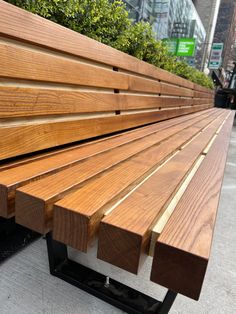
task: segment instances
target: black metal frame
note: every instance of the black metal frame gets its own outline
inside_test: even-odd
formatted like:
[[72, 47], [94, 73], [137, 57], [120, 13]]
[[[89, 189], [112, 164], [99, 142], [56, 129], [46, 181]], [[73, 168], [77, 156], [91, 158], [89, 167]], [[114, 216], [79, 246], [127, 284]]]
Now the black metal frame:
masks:
[[0, 263], [4, 261], [4, 260], [25, 247], [33, 241], [40, 237], [41, 236], [37, 233], [21, 226], [15, 223], [15, 219], [13, 218], [8, 219], [1, 217], [0, 218]]
[[53, 239], [51, 232], [46, 235], [48, 253], [50, 272], [53, 275], [83, 290], [130, 314], [142, 314], [147, 313], [164, 314], [168, 313], [177, 295], [175, 292], [169, 290], [162, 302], [148, 296], [125, 285], [95, 271], [76, 262], [69, 259], [68, 257], [67, 246]]

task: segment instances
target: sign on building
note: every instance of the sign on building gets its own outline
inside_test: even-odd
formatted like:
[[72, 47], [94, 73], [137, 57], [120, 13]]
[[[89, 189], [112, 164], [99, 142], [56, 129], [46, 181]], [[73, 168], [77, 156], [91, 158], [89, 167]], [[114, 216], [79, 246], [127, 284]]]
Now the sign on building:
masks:
[[195, 53], [196, 42], [195, 38], [168, 38], [170, 39], [165, 39], [166, 44], [167, 42], [167, 46], [169, 53], [170, 53], [177, 56], [189, 57], [193, 57]]
[[223, 43], [213, 43], [212, 46], [211, 54], [208, 67], [210, 69], [219, 69], [220, 65], [221, 67], [222, 57], [223, 47]]
[[179, 38], [178, 41], [178, 46], [176, 55], [178, 56], [189, 57], [193, 57], [195, 52], [196, 42], [195, 38]]
[[168, 38], [163, 40], [166, 44], [168, 51], [171, 54], [176, 55], [177, 50], [178, 46], [178, 38]]

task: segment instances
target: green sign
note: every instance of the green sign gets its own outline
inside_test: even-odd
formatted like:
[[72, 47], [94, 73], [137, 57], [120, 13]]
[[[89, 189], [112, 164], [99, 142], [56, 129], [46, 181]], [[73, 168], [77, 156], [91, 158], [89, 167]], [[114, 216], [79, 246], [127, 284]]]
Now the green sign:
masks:
[[166, 42], [168, 50], [168, 52], [177, 56], [189, 57], [193, 57], [195, 52], [196, 42], [197, 41], [193, 38], [169, 38], [163, 40]]
[[179, 38], [178, 41], [178, 46], [176, 55], [179, 56], [191, 57], [194, 56], [195, 51], [196, 41], [194, 38]]
[[163, 39], [163, 41], [166, 43], [168, 51], [171, 54], [176, 55], [177, 50], [178, 46], [178, 38], [171, 38], [167, 39]]

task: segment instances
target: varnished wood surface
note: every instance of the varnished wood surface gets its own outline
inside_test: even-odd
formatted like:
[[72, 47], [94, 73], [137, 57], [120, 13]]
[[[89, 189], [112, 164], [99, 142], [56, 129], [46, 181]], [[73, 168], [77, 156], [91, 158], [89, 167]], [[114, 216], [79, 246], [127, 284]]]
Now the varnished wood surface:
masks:
[[[177, 127], [180, 131], [182, 127], [180, 124], [173, 128], [166, 129], [157, 133], [152, 134], [147, 137], [119, 146], [111, 150], [105, 151], [86, 160], [82, 163], [77, 164], [50, 176], [29, 184], [17, 190], [16, 195], [16, 220], [20, 223], [42, 233], [48, 230], [48, 224], [51, 224], [52, 211], [51, 208], [52, 204], [62, 198], [67, 194], [78, 188], [81, 184], [109, 168], [114, 166], [136, 154], [148, 148], [174, 133]], [[38, 207], [37, 212], [41, 213], [41, 220], [33, 218], [36, 206]], [[31, 206], [31, 202], [38, 203], [38, 205]], [[30, 220], [30, 226], [24, 219]], [[43, 215], [46, 210], [50, 215]], [[28, 212], [27, 214], [25, 213], [26, 207]], [[33, 214], [29, 214], [30, 210]]]
[[14, 125], [5, 124], [1, 128], [0, 124], [0, 160], [11, 157], [48, 148], [53, 147], [86, 139], [143, 125], [198, 111], [199, 110], [203, 110], [211, 107], [211, 105], [199, 105], [201, 106], [196, 106], [177, 109], [169, 109], [157, 111], [123, 115], [119, 115], [101, 118], [83, 119], [67, 121], [56, 121], [40, 123], [27, 123], [25, 122]]
[[[53, 235], [56, 240], [67, 244], [79, 250], [86, 251], [89, 243], [93, 238], [97, 231], [100, 221], [107, 210], [111, 207], [113, 203], [120, 199], [136, 186], [152, 172], [157, 168], [159, 164], [165, 160], [187, 141], [189, 140], [216, 117], [213, 113], [208, 116], [201, 116], [197, 119], [188, 123], [184, 123], [176, 127], [171, 128], [169, 134], [167, 129], [162, 135], [159, 131], [159, 136], [161, 141], [159, 145], [155, 145], [137, 155], [110, 169], [100, 176], [94, 179], [76, 191], [70, 194], [55, 204], [54, 210], [53, 229]], [[163, 134], [166, 136], [164, 141]]]
[[161, 83], [160, 92], [160, 93], [165, 95], [165, 94], [169, 95], [184, 96], [193, 97], [194, 95], [194, 91], [189, 89], [180, 87], [176, 87], [172, 85], [164, 83]]
[[[0, 160], [17, 156], [110, 133], [135, 127], [208, 108], [212, 106], [212, 91], [208, 90], [121, 52], [104, 45], [40, 17], [0, 1], [0, 132]], [[174, 111], [165, 110], [175, 106]], [[163, 108], [162, 112], [155, 111]]]
[[225, 118], [228, 113], [226, 112], [217, 119], [178, 153], [158, 170], [119, 205], [106, 217], [100, 222], [99, 235], [98, 258], [131, 272], [136, 273], [138, 272], [140, 258], [143, 253], [147, 251], [151, 233], [151, 229], [157, 221], [164, 209], [165, 204], [169, 201], [183, 181], [186, 175], [191, 169], [197, 159], [217, 130]]
[[119, 68], [142, 74], [149, 77], [169, 82], [174, 84], [192, 89], [198, 89], [202, 91], [208, 91], [207, 89], [168, 72], [155, 67], [114, 49], [63, 27], [40, 17], [13, 6], [1, 0], [0, 3], [0, 34], [7, 37], [13, 38], [40, 46], [63, 52], [75, 56], [96, 61]]
[[230, 135], [234, 117], [234, 113], [231, 113], [202, 163], [187, 188], [183, 196], [177, 205], [172, 215], [167, 223], [156, 244], [152, 268], [151, 280], [177, 292], [195, 299], [199, 298], [200, 293], [206, 270], [210, 254], [211, 247], [220, 193], [224, 172]]
[[73, 84], [76, 85], [101, 87], [106, 88], [127, 90], [149, 92], [156, 93], [160, 93], [160, 82], [144, 78], [126, 74], [79, 62], [62, 58], [56, 56], [25, 49], [7, 44], [0, 44], [0, 76], [6, 78], [10, 78], [57, 83]]
[[99, 92], [85, 92], [48, 88], [36, 88], [12, 87], [8, 87], [0, 86], [0, 118], [24, 117], [27, 116], [56, 115], [80, 113], [91, 113], [121, 110], [165, 108], [170, 107], [187, 106], [203, 104], [209, 104], [209, 99], [197, 99], [178, 97], [161, 97], [152, 95], [148, 96], [123, 94], [119, 94]]
[[29, 182], [57, 172], [72, 166], [84, 159], [108, 150], [145, 137], [159, 131], [164, 130], [179, 124], [186, 125], [183, 123], [194, 123], [195, 119], [201, 119], [206, 116], [216, 113], [217, 109], [210, 109], [208, 112], [202, 111], [194, 114], [181, 117], [151, 125], [116, 135], [103, 139], [91, 142], [90, 143], [64, 149], [50, 154], [46, 154], [40, 158], [40, 155], [35, 161], [31, 158], [24, 160], [18, 165], [14, 163], [0, 169], [0, 188], [2, 197], [0, 204], [0, 216], [8, 217], [14, 214], [14, 201], [15, 189], [28, 183]]
[[[138, 271], [140, 258], [148, 247], [151, 229], [211, 138], [225, 115], [221, 110], [203, 110], [213, 107], [213, 91], [183, 79], [37, 16], [0, 1], [0, 160], [66, 144], [103, 135], [126, 130], [127, 134], [115, 136], [78, 147], [27, 159], [0, 167], [0, 215], [8, 217], [14, 214], [15, 190], [16, 194], [16, 221], [44, 234], [51, 230], [53, 212], [55, 208], [54, 225], [54, 235], [56, 239], [84, 251], [96, 233], [101, 220], [98, 257], [134, 273]], [[190, 211], [186, 213], [177, 208], [173, 215], [182, 216], [176, 225], [169, 221], [156, 247], [166, 259], [167, 263], [157, 260], [161, 267], [152, 272], [153, 281], [160, 282], [174, 290], [178, 288], [180, 292], [197, 298], [209, 255], [209, 246], [212, 236], [212, 228], [204, 229], [209, 220], [211, 228], [214, 223], [218, 197], [207, 198], [204, 193], [208, 189], [218, 196], [225, 158], [220, 156], [219, 146], [215, 158], [209, 166], [213, 178], [211, 184], [204, 184], [198, 189], [203, 197], [195, 200], [192, 196], [194, 190], [202, 181], [202, 174], [194, 177], [180, 202], [186, 202]], [[176, 287], [169, 275], [174, 267], [188, 275], [188, 264], [195, 268], [196, 288], [187, 279]], [[194, 204], [190, 204], [189, 200], [211, 205], [207, 218], [201, 210], [194, 226], [190, 228], [188, 221]], [[184, 263], [180, 266], [177, 262], [168, 269], [168, 254], [173, 253]], [[201, 112], [157, 125], [144, 126], [151, 123], [197, 112]], [[187, 240], [181, 241], [191, 228], [192, 234]], [[227, 138], [229, 134], [223, 130], [218, 137]], [[139, 130], [129, 132], [127, 130], [141, 125]], [[161, 269], [166, 266], [166, 273], [160, 277]], [[169, 235], [173, 232], [180, 235], [177, 239]], [[158, 168], [173, 153], [172, 158]], [[211, 155], [211, 147], [204, 162]], [[119, 205], [117, 202], [127, 196]], [[182, 146], [191, 139], [187, 146]], [[208, 170], [202, 166], [206, 174]]]

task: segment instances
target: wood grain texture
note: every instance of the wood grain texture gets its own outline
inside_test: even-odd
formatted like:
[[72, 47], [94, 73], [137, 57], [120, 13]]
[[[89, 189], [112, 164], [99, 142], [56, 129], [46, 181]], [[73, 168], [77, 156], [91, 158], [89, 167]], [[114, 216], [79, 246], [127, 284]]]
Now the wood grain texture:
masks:
[[149, 77], [165, 81], [192, 89], [196, 88], [197, 85], [189, 81], [161, 69], [159, 69], [151, 65], [96, 41], [61, 26], [52, 22], [13, 6], [1, 0], [0, 3], [0, 34], [7, 37], [13, 38], [40, 46], [49, 48], [58, 51], [99, 62], [136, 73], [142, 74]]
[[164, 83], [161, 83], [160, 93], [164, 95], [166, 94], [167, 95], [183, 96], [192, 97], [194, 96], [194, 91], [190, 89], [179, 87], [172, 85]]
[[213, 99], [213, 96], [211, 92], [203, 92], [195, 91], [194, 89], [193, 96], [193, 97], [202, 98], [206, 98]]
[[[141, 182], [146, 177], [157, 168], [159, 164], [165, 160], [207, 125], [214, 119], [214, 114], [209, 116], [202, 116], [197, 119], [192, 120], [191, 123], [184, 123], [176, 127], [172, 127], [169, 131], [165, 129], [166, 140], [150, 148], [114, 167], [85, 185], [76, 191], [70, 194], [55, 204], [53, 211], [54, 215], [53, 220], [53, 237], [59, 241], [82, 251], [86, 252], [89, 244], [98, 230], [99, 224], [105, 212], [115, 203]], [[159, 132], [160, 140], [164, 136]]]
[[209, 104], [215, 105], [214, 104], [214, 99], [212, 98], [213, 99], [205, 98], [193, 98], [192, 101], [193, 101], [193, 105]]
[[148, 112], [136, 114], [122, 115], [118, 115], [109, 117], [79, 120], [50, 122], [39, 124], [41, 123], [26, 123], [0, 126], [0, 132], [1, 136], [0, 141], [0, 160], [11, 157], [52, 147], [58, 146], [63, 144], [70, 143], [110, 133], [127, 129], [163, 120], [210, 108], [210, 105], [202, 105], [193, 107], [176, 109], [162, 110], [154, 112]]
[[106, 217], [101, 221], [99, 231], [98, 258], [133, 273], [137, 274], [141, 257], [147, 252], [150, 240], [151, 230], [163, 212], [167, 203], [170, 201], [192, 167], [225, 118], [227, 113], [225, 113], [218, 118], [206, 129], [201, 133], [171, 159], [158, 170], [119, 205]]
[[227, 155], [229, 140], [234, 117], [234, 113], [231, 113], [202, 163], [191, 181], [160, 236], [156, 244], [151, 276], [151, 280], [177, 292], [197, 300], [200, 294], [209, 258], [215, 223], [221, 187]]
[[[174, 133], [177, 127], [180, 131], [182, 127], [181, 125], [169, 129], [165, 129], [156, 133], [152, 134], [147, 137], [121, 145], [111, 150], [105, 151], [69, 168], [32, 183], [20, 188], [16, 192], [16, 221], [21, 224], [43, 233], [47, 232], [49, 227], [51, 228], [52, 208], [53, 203], [63, 198], [67, 194], [72, 192], [87, 181], [93, 177], [114, 166], [140, 152], [148, 148]], [[35, 210], [39, 213], [41, 213], [41, 219], [35, 219]], [[45, 211], [50, 214], [45, 215]], [[36, 207], [37, 200], [39, 200], [38, 204]], [[33, 208], [31, 203], [35, 204]]]
[[125, 132], [117, 135], [110, 136], [106, 138], [90, 142], [91, 143], [77, 145], [70, 148], [61, 149], [61, 150], [46, 154], [42, 156], [26, 159], [21, 162], [9, 164], [4, 167], [0, 168], [0, 187], [2, 198], [1, 196], [0, 209], [0, 216], [8, 218], [14, 214], [14, 197], [16, 188], [43, 177], [57, 172], [72, 166], [84, 159], [108, 150], [145, 137], [152, 134], [169, 128], [179, 124], [183, 125], [194, 123], [195, 119], [201, 119], [209, 115], [218, 113], [216, 109], [211, 109], [209, 110], [200, 112], [151, 125], [134, 130]]
[[160, 85], [159, 81], [144, 78], [132, 75], [121, 73], [100, 67], [87, 64], [48, 54], [14, 46], [7, 44], [0, 44], [0, 77], [38, 81], [69, 84], [84, 86], [90, 86], [106, 88], [117, 89], [155, 93], [160, 93]]
[[[195, 101], [191, 98], [167, 97], [151, 96], [133, 95], [118, 93], [120, 94], [115, 94], [99, 92], [84, 92], [59, 89], [48, 89], [33, 87], [29, 88], [17, 87], [8, 87], [0, 86], [0, 118], [4, 118], [21, 117], [47, 115], [45, 116], [79, 113], [89, 113], [122, 110], [161, 108], [195, 105]], [[205, 104], [209, 103], [209, 99], [208, 101], [198, 101], [197, 104]]]
[[[148, 254], [153, 257], [154, 253], [155, 246], [157, 239], [160, 235], [173, 212], [177, 204], [183, 195], [189, 183], [192, 179], [200, 165], [205, 157], [204, 152], [202, 154], [195, 163], [193, 168], [191, 170], [178, 190], [168, 205], [163, 213], [160, 218], [152, 229], [151, 235], [151, 239], [149, 247], [149, 251]], [[214, 136], [212, 139], [216, 138]]]
[[[91, 92], [84, 92], [67, 90], [62, 88], [61, 89], [37, 88], [37, 86], [29, 88], [23, 87], [8, 87], [0, 86], [0, 118], [4, 118], [21, 117], [47, 115], [45, 116], [80, 113], [102, 112], [120, 110], [145, 109], [162, 108], [208, 104], [212, 102], [207, 98], [196, 98], [198, 99], [179, 97], [170, 97], [150, 96], [123, 94], [121, 93], [117, 94], [89, 91]], [[180, 95], [181, 91], [176, 87], [175, 87], [178, 91]]]

